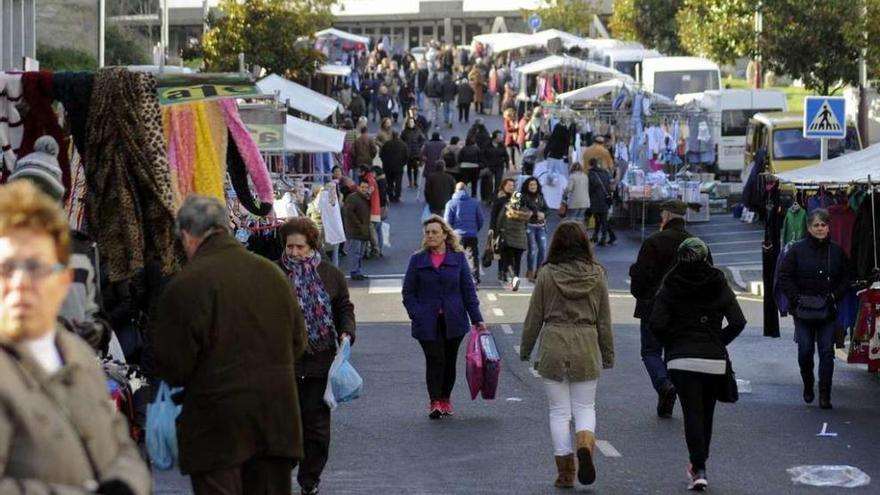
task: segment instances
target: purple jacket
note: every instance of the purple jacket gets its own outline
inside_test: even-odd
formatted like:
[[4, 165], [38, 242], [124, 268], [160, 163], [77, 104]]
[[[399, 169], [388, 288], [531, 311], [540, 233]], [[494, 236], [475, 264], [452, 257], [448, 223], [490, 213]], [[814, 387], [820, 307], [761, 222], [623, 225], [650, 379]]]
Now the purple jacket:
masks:
[[403, 303], [412, 322], [412, 337], [421, 340], [436, 340], [438, 336], [437, 331], [437, 321], [441, 308], [446, 321], [446, 338], [462, 337], [468, 333], [472, 325], [483, 321], [471, 272], [463, 253], [449, 250], [439, 269], [435, 269], [431, 261], [430, 252], [420, 251], [411, 256], [402, 287]]

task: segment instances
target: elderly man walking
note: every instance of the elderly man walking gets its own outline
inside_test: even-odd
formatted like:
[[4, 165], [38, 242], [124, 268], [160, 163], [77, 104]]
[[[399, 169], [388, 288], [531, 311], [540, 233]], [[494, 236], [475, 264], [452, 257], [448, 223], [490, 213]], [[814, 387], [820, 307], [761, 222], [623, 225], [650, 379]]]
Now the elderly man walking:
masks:
[[184, 387], [183, 410], [177, 422], [181, 472], [190, 475], [195, 495], [234, 494], [289, 494], [291, 490], [291, 472], [296, 461], [303, 458], [302, 434], [294, 362], [303, 353], [306, 343], [305, 325], [301, 311], [284, 275], [272, 262], [247, 251], [229, 232], [227, 208], [214, 198], [190, 195], [178, 213], [179, 234], [189, 263], [167, 286], [160, 300], [152, 329], [159, 375], [170, 384]]

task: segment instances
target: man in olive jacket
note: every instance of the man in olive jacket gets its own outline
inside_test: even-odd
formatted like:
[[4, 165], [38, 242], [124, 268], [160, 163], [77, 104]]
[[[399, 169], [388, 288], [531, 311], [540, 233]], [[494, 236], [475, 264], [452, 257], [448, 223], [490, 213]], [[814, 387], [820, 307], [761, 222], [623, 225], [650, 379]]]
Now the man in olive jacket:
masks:
[[661, 230], [648, 237], [641, 246], [636, 263], [630, 267], [631, 293], [637, 300], [634, 316], [640, 319], [641, 335], [641, 353], [642, 359], [654, 387], [658, 394], [657, 415], [666, 418], [671, 417], [676, 399], [675, 389], [668, 377], [666, 365], [663, 356], [663, 348], [651, 331], [649, 325], [653, 301], [665, 275], [674, 266], [678, 248], [685, 239], [693, 237], [685, 228], [684, 216], [687, 212], [688, 205], [680, 200], [670, 200], [661, 204]]
[[161, 297], [152, 327], [158, 375], [172, 386], [184, 386], [183, 408], [177, 422], [181, 472], [191, 475], [194, 494], [247, 493], [291, 493], [291, 470], [295, 461], [303, 457], [302, 435], [294, 364], [306, 346], [305, 324], [300, 308], [281, 270], [271, 262], [247, 251], [228, 232], [226, 207], [214, 198], [191, 195], [177, 214], [181, 241], [190, 263], [170, 281]]
[[352, 280], [359, 281], [367, 279], [365, 275], [361, 273], [363, 259], [366, 254], [366, 246], [370, 239], [370, 231], [372, 227], [370, 221], [370, 201], [371, 189], [369, 183], [365, 180], [358, 185], [358, 190], [347, 197], [343, 206], [343, 220], [350, 260], [350, 275]]

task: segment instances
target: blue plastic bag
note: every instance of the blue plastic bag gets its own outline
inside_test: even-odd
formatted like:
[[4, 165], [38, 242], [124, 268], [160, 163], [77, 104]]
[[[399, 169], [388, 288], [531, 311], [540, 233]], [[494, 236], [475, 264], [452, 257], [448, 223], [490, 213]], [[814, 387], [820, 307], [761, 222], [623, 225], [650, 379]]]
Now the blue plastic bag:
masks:
[[421, 222], [423, 222], [427, 220], [432, 214], [429, 205], [426, 204], [423, 210], [421, 217]]
[[171, 395], [180, 389], [172, 390], [165, 382], [161, 381], [155, 400], [147, 406], [146, 436], [145, 440], [151, 464], [155, 468], [161, 470], [169, 470], [174, 468], [178, 457], [178, 449], [176, 431], [176, 420], [181, 411], [182, 407], [173, 403]]
[[350, 401], [358, 398], [362, 392], [363, 382], [361, 377], [350, 363], [351, 346], [348, 338], [344, 338], [330, 371], [329, 380], [329, 385], [332, 390], [333, 399], [338, 403]]

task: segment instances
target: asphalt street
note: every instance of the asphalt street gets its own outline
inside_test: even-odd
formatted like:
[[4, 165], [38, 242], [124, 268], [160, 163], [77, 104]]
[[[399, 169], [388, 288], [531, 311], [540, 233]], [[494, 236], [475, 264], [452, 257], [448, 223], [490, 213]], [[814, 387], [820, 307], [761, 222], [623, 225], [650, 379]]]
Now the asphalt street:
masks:
[[[552, 485], [555, 475], [544, 391], [533, 370], [518, 358], [518, 345], [531, 291], [527, 283], [516, 294], [497, 285], [495, 267], [486, 270], [480, 291], [481, 310], [496, 339], [504, 361], [497, 400], [470, 400], [464, 378], [464, 348], [459, 358], [459, 381], [453, 396], [457, 415], [437, 421], [428, 420], [422, 351], [411, 336], [399, 289], [409, 257], [420, 243], [419, 219], [422, 208], [411, 189], [405, 191], [402, 203], [390, 209], [392, 246], [381, 259], [367, 261], [364, 271], [371, 279], [350, 284], [358, 322], [358, 338], [351, 360], [364, 379], [364, 396], [334, 411], [331, 456], [323, 477], [322, 494], [557, 494]], [[793, 485], [785, 469], [800, 465], [843, 464], [858, 467], [877, 481], [880, 471], [875, 459], [880, 438], [880, 381], [860, 368], [837, 361], [833, 395], [834, 411], [825, 411], [803, 404], [790, 319], [782, 320], [782, 339], [765, 339], [761, 333], [761, 298], [744, 293], [739, 298], [750, 324], [730, 348], [737, 377], [750, 383], [751, 393], [742, 393], [739, 403], [718, 405], [708, 475], [712, 494], [823, 494], [829, 490]], [[680, 407], [671, 419], [658, 419], [654, 411], [656, 398], [640, 359], [638, 321], [632, 317], [634, 302], [628, 292], [628, 269], [640, 247], [638, 231], [622, 231], [617, 246], [596, 248], [597, 257], [609, 270], [617, 366], [601, 375], [598, 392], [598, 480], [591, 488], [579, 487], [576, 492], [615, 494], [665, 494], [685, 492], [687, 456]], [[760, 260], [760, 237], [751, 233], [756, 227], [719, 219], [692, 229], [710, 242], [719, 265]], [[175, 472], [156, 473], [155, 494], [189, 494], [189, 482]], [[824, 423], [837, 437], [818, 437]], [[859, 492], [878, 493], [875, 483]], [[464, 137], [464, 131], [456, 126], [452, 132]], [[729, 244], [754, 239], [756, 243]]]

